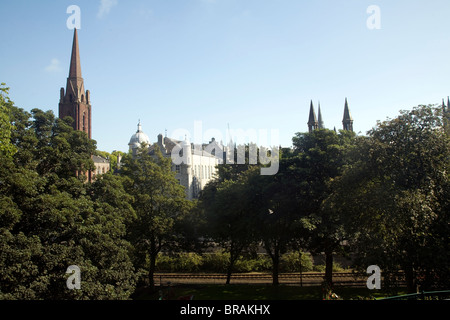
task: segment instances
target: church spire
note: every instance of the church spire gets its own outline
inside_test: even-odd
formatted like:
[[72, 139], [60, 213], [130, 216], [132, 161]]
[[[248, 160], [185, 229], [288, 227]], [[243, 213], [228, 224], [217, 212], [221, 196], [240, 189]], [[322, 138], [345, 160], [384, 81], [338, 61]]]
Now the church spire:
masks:
[[90, 92], [84, 88], [84, 81], [81, 74], [80, 56], [79, 52], [78, 37], [77, 29], [74, 29], [74, 32], [72, 48], [69, 71], [69, 75], [67, 79], [66, 88], [60, 88], [59, 118], [63, 119], [69, 115], [73, 120], [73, 129], [83, 131], [91, 138], [91, 127], [92, 123], [91, 118]]
[[348, 102], [346, 97], [345, 100], [344, 112], [343, 123], [343, 129], [349, 131], [353, 131], [353, 119], [352, 119], [348, 105]]
[[318, 129], [319, 125], [314, 109], [312, 99], [310, 105], [310, 109], [308, 125], [309, 132], [311, 132], [314, 130]]
[[319, 100], [318, 113], [318, 128], [321, 129], [325, 129], [321, 111], [320, 105], [320, 101]]
[[75, 27], [74, 32], [73, 43], [72, 48], [72, 52], [70, 66], [69, 74], [69, 78], [82, 78], [81, 70], [80, 57], [79, 51], [78, 38], [77, 30]]

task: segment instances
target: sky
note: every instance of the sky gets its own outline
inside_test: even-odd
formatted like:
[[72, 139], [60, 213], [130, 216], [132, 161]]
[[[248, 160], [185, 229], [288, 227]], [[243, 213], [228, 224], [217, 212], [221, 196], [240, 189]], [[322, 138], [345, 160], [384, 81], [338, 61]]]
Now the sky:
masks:
[[29, 111], [34, 108], [53, 111], [57, 116], [60, 88], [65, 87], [68, 76], [73, 34], [70, 24], [74, 15], [66, 9], [75, 4], [80, 10], [80, 28], [78, 32], [82, 72], [85, 86], [91, 93], [92, 115], [92, 138], [97, 141], [98, 150], [111, 152], [115, 150], [128, 151], [129, 138], [136, 132], [139, 119], [145, 132], [154, 143], [160, 133], [176, 139], [186, 134], [192, 142], [208, 142], [213, 135], [218, 140], [226, 140], [228, 127], [233, 132], [256, 133], [257, 144], [291, 146], [294, 133], [306, 132], [311, 99], [316, 109], [320, 100], [325, 127], [341, 129], [345, 98], [347, 98], [357, 134], [364, 135], [380, 121], [396, 117], [400, 110], [409, 110], [418, 105], [439, 103], [450, 94], [450, 1], [446, 0], [322, 0], [314, 1], [292, 0], [78, 0], [44, 0], [40, 1], [2, 0], [0, 4], [0, 81], [10, 88], [10, 96], [17, 106]]

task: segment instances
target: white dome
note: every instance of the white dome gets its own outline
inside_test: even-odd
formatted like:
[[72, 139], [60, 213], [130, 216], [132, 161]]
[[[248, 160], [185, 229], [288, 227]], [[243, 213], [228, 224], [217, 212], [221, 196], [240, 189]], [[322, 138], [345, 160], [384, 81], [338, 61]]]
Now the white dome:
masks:
[[128, 145], [132, 148], [139, 148], [143, 143], [150, 144], [150, 140], [148, 136], [142, 131], [142, 128], [140, 122], [138, 124], [138, 129], [136, 133], [131, 136], [130, 141]]

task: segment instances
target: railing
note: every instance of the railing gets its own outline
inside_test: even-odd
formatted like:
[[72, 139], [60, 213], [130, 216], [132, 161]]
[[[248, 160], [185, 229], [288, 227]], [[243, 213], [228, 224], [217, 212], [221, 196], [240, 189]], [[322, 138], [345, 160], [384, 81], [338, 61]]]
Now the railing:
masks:
[[425, 292], [423, 291], [419, 293], [409, 294], [399, 296], [395, 296], [376, 299], [379, 300], [450, 300], [450, 290], [445, 290], [447, 291], [435, 291]]
[[[226, 274], [215, 273], [215, 274], [181, 273], [158, 273], [154, 275], [155, 285], [165, 285], [169, 282], [173, 284], [225, 284], [226, 278]], [[277, 276], [280, 284], [300, 285], [302, 286], [321, 285], [324, 279], [325, 274], [322, 272], [310, 272], [306, 273], [281, 273]], [[268, 284], [272, 283], [272, 273], [242, 273], [233, 273], [231, 277], [231, 284]], [[335, 286], [365, 287], [366, 285], [367, 276], [356, 275], [351, 272], [333, 272], [333, 282]]]

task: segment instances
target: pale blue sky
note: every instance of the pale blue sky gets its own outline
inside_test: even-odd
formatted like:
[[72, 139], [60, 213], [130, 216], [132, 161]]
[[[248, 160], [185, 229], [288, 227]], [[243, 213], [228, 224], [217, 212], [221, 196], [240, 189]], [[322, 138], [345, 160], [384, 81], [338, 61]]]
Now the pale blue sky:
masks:
[[[233, 129], [279, 130], [279, 144], [289, 147], [294, 133], [307, 131], [309, 100], [320, 101], [325, 124], [329, 128], [341, 128], [345, 96], [348, 100], [356, 131], [364, 134], [380, 120], [396, 116], [399, 110], [422, 104], [438, 103], [450, 93], [450, 0], [415, 0], [403, 1], [327, 0], [311, 1], [289, 0], [114, 0], [104, 1], [101, 11], [101, 1], [49, 1], [1, 0], [0, 5], [0, 27], [2, 31], [0, 54], [0, 81], [11, 87], [11, 96], [18, 106], [30, 111], [34, 107], [58, 112], [59, 90], [65, 86], [68, 74], [73, 32], [66, 27], [68, 5], [78, 5], [81, 10], [81, 27], [79, 37], [82, 71], [86, 88], [91, 91], [93, 134], [100, 150], [109, 151], [118, 150], [127, 151], [129, 138], [136, 130], [137, 121], [141, 119], [143, 129], [155, 142], [157, 134], [184, 128], [194, 134], [194, 121], [202, 121], [203, 130], [216, 129], [226, 134], [227, 124]], [[370, 15], [366, 11], [371, 4], [381, 8], [381, 30], [368, 30], [366, 22]], [[205, 143], [211, 137], [203, 137]]]

